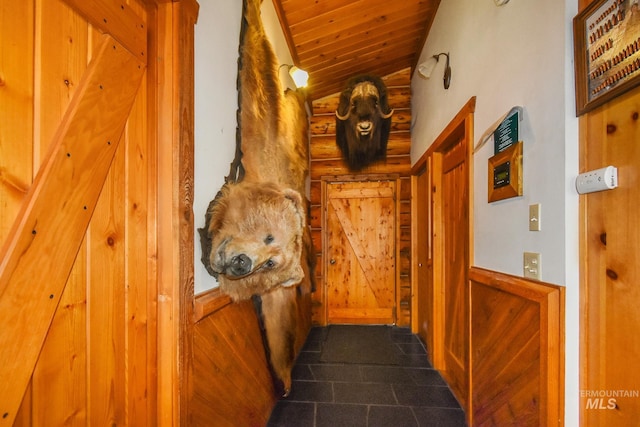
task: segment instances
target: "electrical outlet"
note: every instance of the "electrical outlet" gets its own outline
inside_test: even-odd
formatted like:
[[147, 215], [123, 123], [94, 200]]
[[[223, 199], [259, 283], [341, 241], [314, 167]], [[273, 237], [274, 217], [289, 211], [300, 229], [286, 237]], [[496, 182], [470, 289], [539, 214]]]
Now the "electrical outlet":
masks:
[[540, 204], [529, 205], [529, 231], [540, 231], [541, 229]]
[[524, 277], [539, 280], [541, 280], [541, 269], [540, 254], [538, 253], [524, 252], [523, 261], [523, 265]]

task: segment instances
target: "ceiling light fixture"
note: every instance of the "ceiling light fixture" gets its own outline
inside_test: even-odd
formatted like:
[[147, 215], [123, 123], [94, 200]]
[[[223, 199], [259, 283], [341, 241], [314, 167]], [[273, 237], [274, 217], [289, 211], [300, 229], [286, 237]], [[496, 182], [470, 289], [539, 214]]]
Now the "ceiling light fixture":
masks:
[[442, 55], [446, 55], [446, 61], [443, 79], [444, 88], [447, 89], [449, 88], [451, 79], [451, 70], [449, 58], [449, 53], [442, 52], [432, 56], [425, 61], [418, 65], [418, 70], [419, 74], [426, 79], [429, 79], [436, 65], [439, 61], [439, 57]]

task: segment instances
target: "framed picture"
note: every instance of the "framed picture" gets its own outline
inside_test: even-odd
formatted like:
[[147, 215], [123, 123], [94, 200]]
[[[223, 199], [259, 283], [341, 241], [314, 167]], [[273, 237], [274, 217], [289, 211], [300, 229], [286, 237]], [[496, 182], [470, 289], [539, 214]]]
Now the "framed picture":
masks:
[[514, 144], [488, 159], [488, 202], [493, 202], [523, 195], [523, 176], [522, 172], [523, 160], [522, 162], [523, 144], [522, 140]]
[[640, 0], [594, 0], [589, 6], [574, 18], [574, 42], [576, 85], [576, 112], [578, 116], [599, 106], [640, 84]]

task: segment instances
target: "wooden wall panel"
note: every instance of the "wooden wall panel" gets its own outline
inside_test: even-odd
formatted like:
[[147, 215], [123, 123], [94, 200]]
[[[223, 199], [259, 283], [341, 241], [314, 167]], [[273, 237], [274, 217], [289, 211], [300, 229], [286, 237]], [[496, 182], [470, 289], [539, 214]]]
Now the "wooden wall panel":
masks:
[[[396, 175], [400, 177], [400, 185], [398, 191], [398, 229], [396, 245], [398, 260], [397, 264], [398, 273], [396, 298], [397, 320], [398, 325], [406, 326], [410, 325], [411, 271], [411, 216], [411, 187], [409, 178], [411, 167], [410, 153], [411, 137], [410, 133], [411, 109], [410, 69], [382, 77], [387, 85], [389, 96], [389, 104], [394, 110], [391, 132], [389, 139], [386, 161], [373, 164], [356, 176], [349, 171], [341, 157], [335, 141], [335, 111], [339, 102], [339, 93], [314, 101], [311, 121], [310, 166], [311, 188], [310, 194], [311, 208], [311, 223], [316, 251], [322, 251], [322, 213], [324, 209], [322, 197], [322, 183], [324, 178], [337, 180], [345, 178], [351, 180], [374, 180], [381, 175]], [[317, 324], [327, 324], [324, 289], [319, 289], [313, 295], [313, 321]], [[316, 271], [318, 288], [324, 283], [322, 276], [322, 254], [318, 253], [318, 264]]]
[[[229, 297], [224, 295], [217, 288], [197, 296], [195, 300], [195, 323], [192, 328], [193, 344], [192, 358], [191, 362], [193, 370], [190, 392], [188, 426], [237, 426], [265, 426], [278, 399], [266, 357], [258, 320], [251, 300], [233, 304]], [[311, 297], [308, 292], [298, 296], [298, 313], [295, 354], [299, 353], [307, 337], [311, 324]]]
[[32, 100], [33, 96], [34, 44], [34, 9], [33, 0], [29, 1], [25, 0], [20, 2], [3, 2], [0, 17], [0, 38], [3, 52], [1, 62], [0, 89], [0, 243], [4, 242], [14, 221], [33, 178], [33, 132], [32, 128], [33, 114]]
[[[0, 332], [3, 351], [19, 351], [19, 357], [1, 357], [17, 365], [4, 364], [0, 386], [0, 425], [29, 426], [70, 425], [158, 425], [156, 323], [157, 288], [157, 142], [158, 87], [172, 95], [166, 79], [159, 83], [155, 61], [149, 74], [145, 71], [148, 45], [157, 52], [160, 40], [146, 41], [148, 28], [158, 31], [158, 25], [147, 19], [160, 17], [154, 2], [135, 2], [38, 0], [21, 2], [1, 1], [0, 10], [2, 52], [17, 48], [11, 62], [2, 62], [1, 107], [8, 110], [0, 116], [0, 242], [4, 242], [0, 265], [0, 305], [4, 308]], [[161, 349], [176, 370], [180, 342], [177, 338], [171, 346]], [[159, 412], [179, 413], [180, 384], [174, 384], [175, 400]], [[179, 7], [173, 3], [163, 10], [167, 22]], [[131, 53], [106, 33], [115, 33], [124, 46], [139, 46]], [[161, 41], [174, 48], [171, 32]], [[182, 117], [188, 117], [188, 106], [177, 109]], [[173, 109], [173, 96], [162, 100]], [[23, 384], [22, 374], [30, 376], [29, 384]], [[177, 85], [171, 89], [188, 96]], [[22, 401], [17, 413], [11, 408]], [[175, 306], [187, 306], [176, 298]], [[183, 63], [176, 54], [167, 56]]]
[[637, 395], [640, 382], [640, 370], [631, 367], [630, 361], [640, 360], [640, 309], [640, 267], [638, 253], [640, 242], [640, 186], [640, 151], [638, 147], [640, 136], [640, 88], [636, 88], [616, 98], [605, 105], [581, 116], [580, 142], [581, 146], [580, 173], [612, 165], [618, 168], [618, 187], [612, 190], [580, 195], [581, 302], [580, 399], [581, 423], [585, 426], [629, 426], [637, 424], [640, 411], [640, 399]]
[[471, 321], [471, 383], [470, 388], [471, 400], [467, 415], [473, 426], [511, 425], [540, 426], [562, 425], [564, 417], [562, 395], [564, 387], [562, 368], [564, 361], [564, 287], [530, 280], [477, 268], [470, 268]]
[[[213, 313], [209, 313], [201, 320], [195, 324], [193, 331], [194, 342], [193, 365], [194, 373], [192, 398], [190, 404], [191, 410], [189, 420], [189, 426], [211, 426], [214, 419], [217, 426], [253, 425], [257, 426], [266, 425], [271, 410], [276, 401], [275, 391], [268, 369], [257, 319], [251, 301], [246, 301], [238, 304], [227, 304]], [[212, 298], [219, 298], [215, 289]]]

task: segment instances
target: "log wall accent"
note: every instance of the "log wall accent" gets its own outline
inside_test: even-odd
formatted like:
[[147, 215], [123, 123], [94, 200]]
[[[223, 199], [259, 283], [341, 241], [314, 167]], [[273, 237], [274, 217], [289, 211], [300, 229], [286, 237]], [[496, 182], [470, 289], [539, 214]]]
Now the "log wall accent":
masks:
[[472, 426], [509, 425], [538, 426], [555, 426], [563, 424], [564, 356], [564, 287], [539, 282], [477, 268], [470, 268], [471, 321], [471, 397], [467, 415]]
[[410, 149], [411, 143], [411, 109], [410, 68], [382, 77], [387, 86], [390, 106], [394, 111], [388, 145], [386, 161], [373, 164], [354, 177], [340, 157], [340, 151], [336, 144], [335, 135], [335, 114], [339, 101], [339, 93], [313, 101], [313, 114], [310, 127], [311, 132], [310, 153], [311, 162], [310, 169], [311, 185], [310, 190], [312, 234], [318, 257], [316, 272], [317, 280], [317, 289], [313, 296], [312, 320], [316, 324], [326, 325], [324, 285], [322, 274], [323, 269], [322, 238], [322, 213], [325, 208], [322, 204], [322, 188], [323, 176], [338, 181], [341, 177], [350, 180], [375, 180], [376, 176], [397, 174], [400, 178], [400, 187], [398, 191], [400, 208], [397, 243], [397, 251], [399, 258], [396, 264], [399, 279], [396, 288], [397, 324], [403, 326], [409, 326], [411, 315], [411, 282], [410, 278], [411, 266], [411, 213]]

